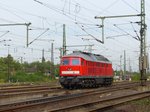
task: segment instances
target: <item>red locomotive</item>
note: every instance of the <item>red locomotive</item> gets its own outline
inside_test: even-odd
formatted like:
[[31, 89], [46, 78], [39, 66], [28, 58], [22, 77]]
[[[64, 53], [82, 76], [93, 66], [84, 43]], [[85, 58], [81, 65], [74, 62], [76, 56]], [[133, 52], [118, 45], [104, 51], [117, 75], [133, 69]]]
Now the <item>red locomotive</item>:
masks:
[[102, 85], [111, 85], [113, 80], [113, 71], [111, 62], [108, 59], [101, 55], [84, 52], [78, 51], [74, 51], [74, 52], [68, 55], [62, 57], [61, 61], [60, 70], [60, 78], [59, 80], [61, 85], [65, 88], [69, 88], [84, 87], [96, 87]]

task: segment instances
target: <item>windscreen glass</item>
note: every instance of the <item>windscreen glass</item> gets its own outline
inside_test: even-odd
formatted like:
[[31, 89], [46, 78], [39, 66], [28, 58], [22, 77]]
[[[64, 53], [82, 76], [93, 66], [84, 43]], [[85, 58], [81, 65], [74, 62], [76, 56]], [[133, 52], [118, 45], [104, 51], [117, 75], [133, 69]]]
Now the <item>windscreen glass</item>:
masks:
[[69, 61], [70, 63], [69, 59], [63, 59], [62, 61], [62, 65], [69, 65]]
[[78, 59], [72, 59], [72, 65], [80, 65], [80, 60]]

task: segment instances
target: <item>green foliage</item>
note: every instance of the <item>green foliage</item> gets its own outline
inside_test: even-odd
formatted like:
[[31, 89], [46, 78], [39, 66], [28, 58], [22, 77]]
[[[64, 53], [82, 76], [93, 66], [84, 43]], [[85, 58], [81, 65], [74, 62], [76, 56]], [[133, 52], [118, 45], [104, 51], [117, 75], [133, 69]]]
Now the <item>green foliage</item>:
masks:
[[55, 77], [58, 77], [59, 75], [59, 66], [61, 65], [57, 64], [55, 67], [55, 69], [54, 73]]
[[146, 98], [138, 101], [132, 101], [133, 104], [140, 105], [150, 105], [150, 98]]
[[0, 83], [4, 83], [6, 81], [4, 79], [0, 79]]
[[46, 80], [46, 82], [50, 81], [50, 77], [46, 76], [44, 76], [44, 75], [40, 73], [28, 74], [21, 72], [17, 72], [16, 75], [10, 77], [11, 82], [45, 82]]
[[137, 72], [133, 73], [133, 75], [131, 77], [133, 81], [139, 81], [140, 79], [140, 73], [135, 73]]
[[[41, 62], [37, 61], [38, 62], [26, 63], [28, 62], [20, 63], [18, 61], [14, 60], [12, 56], [10, 55], [6, 56], [8, 57], [1, 57], [0, 60], [0, 83], [7, 82], [7, 81], [16, 82], [48, 82], [54, 79], [55, 76], [58, 76], [59, 72], [59, 65], [53, 65], [50, 61], [44, 62], [46, 61]], [[53, 77], [52, 74], [49, 73], [53, 73], [54, 75]], [[54, 72], [51, 71], [53, 70]]]
[[0, 83], [3, 83], [7, 81], [7, 75], [3, 73], [0, 73]]

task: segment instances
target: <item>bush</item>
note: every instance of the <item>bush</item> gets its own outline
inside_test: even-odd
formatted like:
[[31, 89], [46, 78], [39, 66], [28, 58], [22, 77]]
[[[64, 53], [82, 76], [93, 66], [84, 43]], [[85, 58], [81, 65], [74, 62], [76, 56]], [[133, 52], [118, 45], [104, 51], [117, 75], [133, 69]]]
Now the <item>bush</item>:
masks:
[[21, 72], [17, 72], [16, 75], [12, 76], [11, 76], [10, 80], [13, 82], [46, 82], [50, 81], [50, 78], [48, 76], [44, 76], [44, 75], [40, 73], [28, 74]]
[[0, 83], [2, 83], [7, 82], [8, 78], [8, 75], [4, 73], [0, 73]]
[[131, 77], [133, 81], [139, 81], [140, 79], [140, 74], [138, 73], [133, 73], [132, 77]]
[[0, 83], [4, 83], [6, 81], [4, 79], [0, 79]]

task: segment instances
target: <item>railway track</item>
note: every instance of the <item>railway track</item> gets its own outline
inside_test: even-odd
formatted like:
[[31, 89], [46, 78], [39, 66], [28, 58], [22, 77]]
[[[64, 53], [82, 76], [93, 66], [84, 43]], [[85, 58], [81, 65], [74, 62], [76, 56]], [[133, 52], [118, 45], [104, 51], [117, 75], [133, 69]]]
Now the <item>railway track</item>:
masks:
[[46, 89], [51, 88], [51, 89], [55, 88], [53, 89], [58, 88], [60, 88], [60, 86], [56, 86], [42, 85], [28, 85], [30, 86], [25, 86], [11, 87], [6, 86], [8, 87], [1, 87], [0, 89], [0, 93], [10, 92], [14, 92], [19, 91], [17, 92], [22, 91], [29, 91], [27, 90], [31, 91], [29, 90], [43, 89], [41, 88]]
[[[129, 93], [134, 93], [138, 92], [135, 90], [131, 90], [131, 88], [135, 88], [135, 87], [139, 86], [139, 83], [130, 83], [129, 85], [125, 84], [121, 85], [121, 84], [114, 86], [106, 88], [98, 88], [94, 90], [90, 90], [85, 92], [73, 94], [68, 95], [64, 95], [52, 97], [41, 98], [29, 100], [21, 102], [12, 103], [3, 105], [0, 105], [0, 112], [4, 112], [9, 111], [18, 112], [24, 110], [24, 112], [29, 112], [27, 111], [35, 109], [35, 112], [41, 112], [45, 111], [46, 108], [47, 110], [48, 111], [58, 111], [62, 112], [62, 110], [69, 109], [73, 110], [73, 108], [79, 108], [79, 105], [83, 105], [83, 108], [87, 103], [90, 104], [90, 102], [95, 102], [97, 98], [102, 100], [104, 98], [112, 97], [112, 95], [114, 95], [122, 93], [122, 94]], [[94, 105], [93, 103], [92, 105]], [[81, 110], [81, 107], [80, 108]]]
[[20, 92], [20, 94], [25, 93], [29, 92], [28, 93], [36, 91], [40, 91], [44, 90], [42, 91], [46, 90], [50, 90], [61, 89], [61, 87], [60, 86], [56, 87], [44, 87], [46, 86], [41, 87], [37, 86], [38, 87], [23, 88], [7, 89], [0, 89], [0, 95], [6, 95], [17, 94], [15, 93], [19, 94]]
[[64, 107], [50, 110], [49, 112], [60, 112], [64, 111], [71, 112], [100, 112], [104, 111], [109, 110], [113, 107], [124, 103], [127, 102], [140, 99], [148, 97], [150, 97], [150, 91], [144, 91], [144, 92], [128, 93], [130, 94], [116, 96], [104, 98], [98, 99], [94, 101], [89, 101], [85, 103], [83, 102], [79, 104], [71, 105]]
[[23, 92], [15, 93], [1, 94], [0, 95], [0, 104], [5, 104], [9, 102], [23, 101], [24, 100], [38, 98], [42, 97], [46, 97], [55, 95], [59, 95], [64, 93], [65, 94], [64, 90], [61, 88], [59, 89], [51, 89], [45, 90], [31, 91]]
[[0, 104], [5, 104], [9, 102], [11, 103], [12, 102], [20, 101], [21, 99], [21, 101], [34, 98], [44, 97], [52, 95], [63, 90], [62, 89], [60, 86], [55, 86], [57, 85], [53, 86], [44, 84], [42, 85], [16, 85], [18, 86], [14, 85], [4, 85], [2, 86], [1, 84], [0, 89]]
[[[1, 90], [0, 93], [0, 104], [7, 104], [7, 103], [25, 100], [36, 98], [47, 97], [53, 96], [57, 96], [65, 94], [70, 94], [82, 92], [94, 90], [92, 89], [87, 89], [71, 90], [73, 91], [66, 90], [62, 88], [59, 86], [54, 87], [40, 86], [35, 86], [31, 87], [28, 88], [26, 87], [20, 88], [15, 88], [7, 89], [9, 88], [5, 89], [7, 88]], [[123, 85], [128, 83], [125, 82], [123, 83], [116, 83], [112, 86], [120, 85], [119, 84]], [[98, 88], [98, 89], [102, 89], [103, 91], [103, 88], [106, 89], [105, 87], [101, 88]], [[133, 84], [135, 83], [131, 83], [129, 84]], [[95, 88], [93, 89], [97, 89], [97, 88]]]
[[[31, 85], [27, 84], [29, 85], [0, 85], [0, 93], [4, 93], [7, 92], [5, 93], [12, 92], [26, 91], [30, 90], [29, 91], [32, 89], [33, 91], [35, 89], [36, 91], [37, 88], [41, 88], [45, 89], [49, 88], [54, 89], [52, 88], [56, 89], [54, 88], [60, 88], [60, 85], [57, 84], [57, 86], [55, 85], [56, 86], [52, 85], [54, 86], [48, 85]], [[116, 82], [112, 85], [115, 85], [122, 84], [120, 85], [125, 84], [130, 83], [128, 82]], [[135, 83], [137, 82], [129, 82], [131, 83]]]

